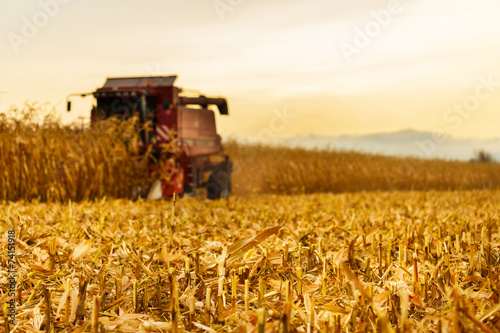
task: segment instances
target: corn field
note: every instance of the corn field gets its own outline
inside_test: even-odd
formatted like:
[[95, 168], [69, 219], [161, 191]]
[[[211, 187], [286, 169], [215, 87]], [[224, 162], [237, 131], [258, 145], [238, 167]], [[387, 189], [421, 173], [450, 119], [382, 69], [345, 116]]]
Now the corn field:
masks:
[[247, 332], [251, 333], [334, 332], [500, 332], [500, 191], [500, 165], [494, 164], [396, 158], [350, 152], [318, 151], [226, 143], [224, 148], [234, 162], [233, 187], [235, 195], [228, 200], [210, 201], [201, 196], [179, 200], [146, 201], [129, 199], [137, 188], [148, 189], [151, 180], [162, 175], [148, 173], [148, 156], [139, 156], [134, 119], [125, 122], [105, 121], [85, 129], [63, 125], [51, 116], [37, 117], [38, 108], [28, 107], [0, 116], [0, 266], [0, 332]]
[[[129, 198], [146, 193], [153, 179], [162, 176], [148, 172], [148, 157], [138, 155], [136, 123], [133, 118], [128, 121], [107, 120], [84, 129], [74, 125], [64, 125], [50, 114], [39, 119], [40, 107], [28, 105], [19, 110], [13, 110], [7, 114], [0, 114], [0, 200], [75, 201], [107, 197], [114, 198]], [[348, 152], [248, 145], [228, 141], [223, 147], [234, 163], [233, 194], [242, 195], [263, 193], [286, 194], [368, 191], [377, 190], [387, 191], [398, 190], [450, 190], [497, 189], [500, 184], [500, 164], [490, 163], [477, 163], [392, 157]], [[174, 151], [174, 144], [165, 149]]]
[[[16, 230], [16, 297], [9, 298], [7, 273], [0, 276], [0, 302], [8, 314], [7, 303], [14, 299], [17, 305], [15, 322], [12, 326], [5, 314], [0, 330], [20, 332], [391, 332], [498, 332], [500, 325], [500, 253], [499, 192], [483, 191], [449, 192], [403, 192], [299, 195], [293, 196], [262, 195], [249, 198], [233, 198], [228, 201], [209, 201], [188, 198], [175, 202], [135, 202], [116, 200], [62, 204], [58, 203], [14, 203], [0, 205], [1, 231]], [[7, 258], [2, 252], [2, 271], [6, 270]]]
[[111, 120], [100, 122], [91, 128], [83, 129], [73, 125], [63, 125], [49, 113], [41, 119], [37, 116], [41, 109], [27, 105], [23, 110], [12, 110], [8, 115], [0, 113], [0, 199], [4, 200], [75, 201], [107, 197], [130, 197], [137, 188], [148, 188], [150, 181], [147, 166], [147, 157], [142, 157], [137, 154], [138, 150], [134, 120], [120, 122]]
[[480, 163], [396, 157], [350, 152], [326, 150], [309, 150], [298, 148], [276, 147], [261, 145], [246, 145], [232, 141], [225, 144], [225, 150], [234, 160], [234, 193], [242, 195], [253, 193], [287, 194], [371, 191], [416, 190], [450, 190], [495, 189], [500, 188], [500, 163]]

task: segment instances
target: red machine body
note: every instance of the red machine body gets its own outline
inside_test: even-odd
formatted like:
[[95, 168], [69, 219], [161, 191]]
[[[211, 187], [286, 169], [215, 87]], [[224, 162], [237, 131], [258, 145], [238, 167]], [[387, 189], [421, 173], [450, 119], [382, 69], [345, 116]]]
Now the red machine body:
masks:
[[[170, 179], [162, 181], [162, 195], [168, 196], [174, 193], [180, 194], [184, 193], [193, 194], [198, 187], [205, 187], [209, 198], [214, 199], [227, 197], [231, 190], [230, 177], [232, 165], [228, 157], [222, 153], [221, 137], [217, 134], [215, 117], [215, 113], [207, 107], [211, 105], [216, 106], [221, 115], [228, 115], [228, 106], [226, 100], [220, 97], [213, 98], [200, 95], [191, 96], [184, 93], [181, 88], [174, 86], [177, 76], [126, 77], [108, 78], [104, 85], [91, 94], [95, 97], [97, 104], [91, 112], [91, 122], [115, 116], [126, 117], [134, 114], [139, 115], [141, 123], [149, 123], [152, 127], [150, 131], [142, 131], [140, 144], [145, 152], [146, 147], [151, 147], [154, 154], [160, 154], [162, 145], [175, 138], [182, 151], [181, 155], [176, 157], [175, 162], [167, 163], [167, 174], [171, 174]], [[72, 103], [68, 102], [68, 112]]]

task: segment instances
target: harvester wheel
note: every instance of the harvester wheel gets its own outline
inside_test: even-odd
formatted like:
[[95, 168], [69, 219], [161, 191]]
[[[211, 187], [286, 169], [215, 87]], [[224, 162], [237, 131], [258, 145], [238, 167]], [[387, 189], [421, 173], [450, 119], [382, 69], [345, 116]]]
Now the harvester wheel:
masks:
[[231, 183], [230, 174], [225, 171], [222, 170], [218, 171], [214, 171], [210, 176], [208, 181], [205, 185], [206, 192], [207, 198], [212, 200], [219, 199], [227, 199], [231, 191]]
[[184, 194], [188, 197], [195, 197], [196, 195], [196, 187], [194, 187], [188, 184], [184, 184], [184, 189], [183, 194]]

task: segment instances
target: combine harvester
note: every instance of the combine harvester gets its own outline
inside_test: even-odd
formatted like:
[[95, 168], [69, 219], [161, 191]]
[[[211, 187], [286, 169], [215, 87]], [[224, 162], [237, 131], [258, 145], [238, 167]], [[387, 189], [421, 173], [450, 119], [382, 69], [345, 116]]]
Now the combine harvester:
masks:
[[[209, 105], [216, 106], [221, 115], [229, 115], [228, 105], [225, 98], [212, 98], [201, 95], [191, 96], [184, 94], [181, 88], [173, 85], [178, 76], [132, 77], [108, 78], [104, 86], [90, 93], [68, 95], [67, 110], [71, 110], [70, 96], [84, 96], [93, 95], [97, 103], [91, 112], [91, 123], [114, 116], [120, 119], [127, 119], [136, 113], [142, 125], [150, 124], [150, 131], [139, 131], [140, 140], [139, 144], [142, 155], [150, 149], [155, 160], [160, 160], [163, 145], [175, 140], [183, 153], [170, 159], [166, 166], [170, 179], [156, 180], [149, 191], [148, 199], [158, 199], [163, 196], [182, 195], [194, 195], [197, 188], [205, 187], [208, 199], [228, 198], [231, 188], [231, 180], [232, 164], [228, 156], [223, 154], [220, 137], [217, 133], [214, 111], [208, 109]], [[155, 163], [151, 162], [150, 168], [154, 169]]]

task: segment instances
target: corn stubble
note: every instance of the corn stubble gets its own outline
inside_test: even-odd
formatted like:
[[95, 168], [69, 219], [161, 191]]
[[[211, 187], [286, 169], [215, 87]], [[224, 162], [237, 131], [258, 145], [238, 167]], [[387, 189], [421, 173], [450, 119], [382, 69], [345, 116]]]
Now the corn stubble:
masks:
[[[131, 202], [127, 200], [108, 200], [67, 204], [53, 203], [14, 203], [0, 205], [2, 235], [11, 223], [17, 231], [18, 282], [16, 299], [18, 303], [16, 331], [93, 332], [443, 332], [500, 332], [500, 222], [500, 194], [496, 191], [483, 191], [328, 194], [285, 196], [268, 195], [214, 202], [188, 198], [177, 202], [173, 212], [171, 202]], [[6, 276], [0, 276], [0, 304], [8, 301]], [[2, 253], [2, 268], [6, 265], [6, 253]]]

